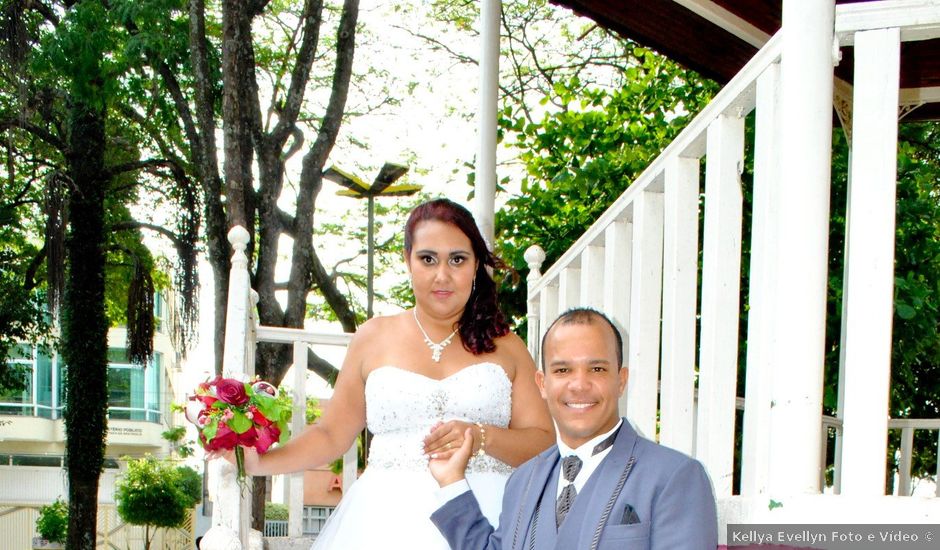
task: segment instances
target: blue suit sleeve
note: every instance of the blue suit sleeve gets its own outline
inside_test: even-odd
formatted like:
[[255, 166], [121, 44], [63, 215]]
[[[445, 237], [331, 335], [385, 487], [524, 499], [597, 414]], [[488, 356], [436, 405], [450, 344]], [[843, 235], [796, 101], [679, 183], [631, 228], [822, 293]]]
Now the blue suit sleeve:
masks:
[[[446, 539], [453, 550], [502, 550], [500, 530], [495, 530], [483, 514], [472, 491], [468, 491], [448, 501], [431, 515], [431, 520]], [[500, 518], [502, 526], [506, 514], [504, 510]]]
[[701, 464], [694, 460], [687, 460], [676, 470], [655, 499], [651, 519], [650, 550], [715, 550], [718, 544], [716, 503], [710, 482]]

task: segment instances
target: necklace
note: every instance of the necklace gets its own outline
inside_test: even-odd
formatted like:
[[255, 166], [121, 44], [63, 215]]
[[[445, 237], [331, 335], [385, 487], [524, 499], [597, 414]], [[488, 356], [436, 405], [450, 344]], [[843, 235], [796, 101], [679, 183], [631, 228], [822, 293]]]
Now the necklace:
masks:
[[432, 341], [418, 319], [417, 314], [417, 307], [413, 311], [413, 315], [417, 325], [424, 338], [424, 343], [432, 350], [432, 360], [435, 362], [440, 362], [440, 358], [444, 348], [450, 344], [453, 337], [457, 334], [458, 330], [456, 329], [448, 336], [438, 343]]

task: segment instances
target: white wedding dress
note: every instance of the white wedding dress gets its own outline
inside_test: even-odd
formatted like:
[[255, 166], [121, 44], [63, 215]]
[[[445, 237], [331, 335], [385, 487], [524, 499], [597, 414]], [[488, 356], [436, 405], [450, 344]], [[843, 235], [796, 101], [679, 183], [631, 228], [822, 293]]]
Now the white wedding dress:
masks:
[[[511, 416], [511, 384], [502, 367], [493, 363], [479, 363], [467, 367], [444, 379], [438, 380], [392, 366], [379, 367], [368, 375], [365, 390], [368, 427], [373, 434], [367, 468], [343, 498], [314, 543], [313, 550], [415, 549], [420, 550], [446, 550], [450, 547], [428, 518], [438, 506], [435, 492], [439, 486], [429, 472], [422, 442], [435, 422], [455, 419], [507, 427]], [[467, 479], [486, 517], [493, 525], [497, 525], [505, 483], [512, 469], [501, 461], [487, 455], [472, 458], [467, 468]]]

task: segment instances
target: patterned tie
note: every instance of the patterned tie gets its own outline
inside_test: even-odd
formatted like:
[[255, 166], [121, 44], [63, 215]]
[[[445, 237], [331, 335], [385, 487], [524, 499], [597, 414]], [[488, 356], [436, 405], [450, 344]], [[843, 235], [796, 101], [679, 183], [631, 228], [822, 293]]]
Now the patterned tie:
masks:
[[582, 461], [578, 456], [574, 455], [564, 457], [562, 461], [562, 471], [564, 478], [568, 483], [563, 489], [556, 502], [556, 527], [559, 527], [570, 509], [577, 493], [573, 483], [582, 466]]

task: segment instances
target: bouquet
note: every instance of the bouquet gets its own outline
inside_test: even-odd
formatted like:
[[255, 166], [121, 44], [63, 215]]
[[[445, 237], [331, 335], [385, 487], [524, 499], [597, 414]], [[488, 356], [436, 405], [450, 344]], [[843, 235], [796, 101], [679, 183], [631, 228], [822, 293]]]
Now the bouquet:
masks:
[[279, 393], [270, 383], [257, 379], [246, 383], [236, 379], [218, 377], [213, 380], [198, 384], [194, 395], [190, 397], [186, 407], [186, 418], [198, 428], [200, 445], [207, 451], [235, 450], [239, 482], [244, 481], [244, 447], [254, 447], [259, 454], [265, 454], [275, 442], [286, 442], [289, 437], [288, 423], [292, 411], [290, 399], [287, 395]]

